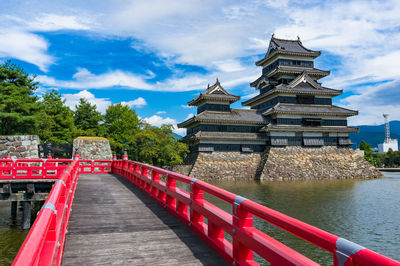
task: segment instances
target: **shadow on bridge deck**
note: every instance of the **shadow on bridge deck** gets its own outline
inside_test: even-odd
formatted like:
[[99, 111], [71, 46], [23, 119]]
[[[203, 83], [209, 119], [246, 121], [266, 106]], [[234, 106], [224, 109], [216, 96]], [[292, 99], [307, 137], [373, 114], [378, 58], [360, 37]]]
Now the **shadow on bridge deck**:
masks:
[[79, 178], [68, 229], [63, 261], [63, 265], [91, 265], [95, 264], [140, 265], [221, 265], [227, 264], [219, 255], [188, 228], [137, 188], [133, 186], [124, 179], [114, 175], [104, 174], [96, 174], [86, 175], [82, 174]]

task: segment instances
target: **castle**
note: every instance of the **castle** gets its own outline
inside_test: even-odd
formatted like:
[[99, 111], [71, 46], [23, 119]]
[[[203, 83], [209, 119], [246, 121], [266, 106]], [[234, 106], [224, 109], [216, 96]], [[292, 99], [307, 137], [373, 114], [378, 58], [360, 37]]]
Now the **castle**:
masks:
[[[241, 103], [251, 109], [233, 109], [230, 105], [241, 98], [229, 93], [218, 81], [188, 103], [188, 106], [197, 106], [197, 115], [179, 124], [178, 127], [187, 128], [187, 134], [182, 140], [190, 146], [190, 154], [186, 160], [189, 170], [186, 174], [194, 175], [206, 178], [216, 178], [223, 173], [228, 177], [237, 178], [244, 175], [248, 178], [267, 179], [356, 178], [381, 176], [362, 158], [357, 158], [354, 152], [348, 146], [352, 144], [348, 133], [357, 132], [358, 128], [347, 126], [347, 117], [358, 115], [357, 111], [346, 109], [332, 104], [332, 98], [341, 95], [343, 91], [325, 87], [318, 80], [327, 76], [331, 73], [314, 67], [314, 60], [321, 55], [321, 51], [314, 51], [304, 47], [300, 39], [294, 40], [278, 39], [272, 36], [265, 57], [255, 63], [263, 68], [261, 76], [249, 85], [259, 91], [258, 95]], [[317, 165], [322, 168], [321, 164], [328, 164], [332, 168], [325, 171], [318, 170], [309, 171]], [[348, 168], [351, 163], [355, 166], [352, 170]], [[368, 169], [361, 173], [359, 169]]]

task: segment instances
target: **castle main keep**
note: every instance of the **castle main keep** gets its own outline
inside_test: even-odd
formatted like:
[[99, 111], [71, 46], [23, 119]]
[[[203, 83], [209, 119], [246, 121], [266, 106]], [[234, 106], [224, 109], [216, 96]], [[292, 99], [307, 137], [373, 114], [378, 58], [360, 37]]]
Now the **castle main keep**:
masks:
[[357, 132], [358, 128], [347, 126], [347, 117], [358, 115], [357, 111], [346, 109], [332, 104], [332, 98], [342, 94], [342, 90], [324, 87], [319, 80], [329, 75], [329, 71], [322, 70], [314, 67], [314, 60], [321, 55], [321, 51], [314, 51], [304, 47], [300, 39], [294, 40], [278, 39], [272, 36], [265, 57], [255, 63], [262, 68], [262, 75], [249, 85], [259, 91], [258, 95], [241, 103], [251, 109], [234, 109], [229, 105], [240, 100], [239, 96], [230, 94], [218, 81], [187, 104], [197, 107], [197, 115], [177, 125], [187, 129], [187, 134], [182, 140], [190, 146], [190, 153], [186, 161], [188, 166], [185, 173], [193, 176], [207, 178], [290, 179], [339, 178], [364, 178], [381, 177], [380, 173], [350, 148], [351, 142], [348, 133]]

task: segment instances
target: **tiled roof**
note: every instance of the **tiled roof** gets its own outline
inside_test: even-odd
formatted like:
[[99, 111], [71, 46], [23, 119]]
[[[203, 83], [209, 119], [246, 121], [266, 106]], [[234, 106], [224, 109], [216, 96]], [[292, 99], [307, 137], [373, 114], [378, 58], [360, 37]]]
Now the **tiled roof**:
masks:
[[337, 115], [350, 116], [357, 115], [358, 111], [351, 110], [344, 108], [332, 105], [323, 105], [301, 104], [296, 104], [278, 103], [273, 107], [267, 110], [262, 114], [266, 116], [273, 114], [300, 114], [317, 115], [315, 114], [324, 115]]
[[187, 102], [189, 106], [196, 106], [200, 101], [205, 100], [210, 100], [223, 101], [231, 103], [238, 101], [240, 98], [240, 96], [233, 95], [229, 93], [222, 87], [218, 79], [214, 85], [210, 86], [202, 93], [191, 101]]
[[272, 43], [270, 45], [275, 49], [285, 50], [286, 51], [300, 53], [315, 53], [319, 51], [314, 51], [304, 47], [301, 42], [300, 39], [294, 40], [288, 40], [280, 39], [273, 37], [272, 37], [270, 42]]
[[310, 56], [314, 58], [319, 56], [322, 53], [319, 51], [315, 51], [304, 47], [300, 39], [294, 40], [288, 40], [280, 39], [273, 37], [272, 37], [269, 45], [268, 50], [264, 58], [256, 62], [256, 65], [260, 66], [262, 65], [276, 54], [289, 54], [287, 55], [293, 54], [297, 55]]
[[312, 86], [308, 83], [304, 83], [292, 88], [291, 88], [284, 84], [281, 84], [270, 90], [262, 94], [260, 94], [246, 101], [242, 102], [242, 106], [247, 106], [254, 102], [258, 100], [274, 94], [277, 93], [282, 93], [299, 94], [322, 95], [336, 96], [342, 94], [342, 90], [337, 90], [329, 88], [324, 87], [316, 88]]
[[178, 123], [178, 127], [182, 128], [187, 126], [195, 122], [223, 123], [247, 124], [258, 124], [262, 125], [268, 121], [268, 118], [263, 117], [260, 113], [255, 110], [239, 109], [231, 109], [230, 112], [204, 111], [201, 113], [179, 124]]
[[325, 71], [320, 69], [314, 68], [295, 67], [289, 66], [279, 66], [276, 68], [267, 75], [267, 77], [271, 77], [279, 73], [301, 74], [304, 73], [308, 74], [310, 76], [315, 76], [324, 77], [329, 75], [330, 73], [330, 71]]

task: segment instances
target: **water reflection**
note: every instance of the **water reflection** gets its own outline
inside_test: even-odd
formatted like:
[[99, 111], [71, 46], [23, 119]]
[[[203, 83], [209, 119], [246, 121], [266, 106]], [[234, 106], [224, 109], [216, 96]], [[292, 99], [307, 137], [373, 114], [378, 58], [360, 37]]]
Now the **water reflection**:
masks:
[[[21, 225], [20, 223], [21, 219], [17, 219], [19, 222], [12, 221], [10, 211], [10, 203], [5, 201], [0, 201], [0, 265], [11, 265], [11, 264], [26, 236], [29, 230], [21, 230]], [[21, 213], [21, 211], [18, 212]]]

